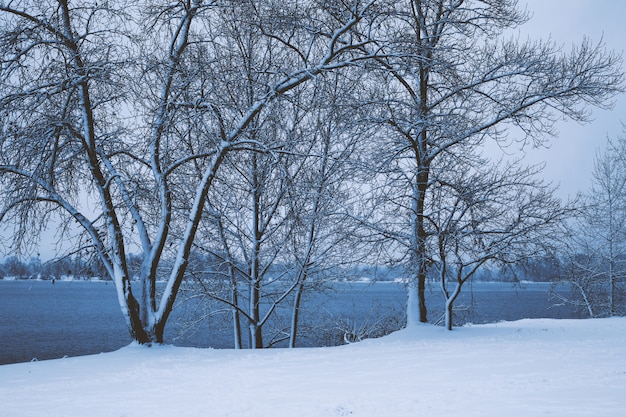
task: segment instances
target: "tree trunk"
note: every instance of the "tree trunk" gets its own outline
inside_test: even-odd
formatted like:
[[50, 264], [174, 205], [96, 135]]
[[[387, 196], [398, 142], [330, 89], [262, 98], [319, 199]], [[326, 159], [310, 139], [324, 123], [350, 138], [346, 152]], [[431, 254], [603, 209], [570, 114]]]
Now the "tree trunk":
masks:
[[445, 327], [448, 331], [452, 330], [453, 322], [453, 302], [450, 298], [449, 300], [446, 300], [445, 307]]
[[458, 282], [456, 287], [450, 296], [446, 296], [445, 305], [445, 328], [450, 331], [452, 330], [453, 326], [453, 306], [460, 293], [463, 282]]
[[262, 328], [260, 321], [260, 282], [258, 280], [251, 284], [249, 300], [250, 304], [249, 332], [249, 347], [252, 349], [261, 348], [263, 347]]
[[418, 286], [416, 280], [412, 280], [408, 282], [407, 291], [408, 295], [407, 300], [407, 327], [411, 327], [417, 325], [420, 321], [419, 307], [418, 296]]
[[424, 219], [426, 192], [428, 186], [429, 168], [420, 161], [420, 166], [418, 171], [416, 188], [417, 192], [417, 198], [415, 207], [416, 211], [415, 216], [416, 221], [415, 230], [417, 237], [417, 248], [416, 258], [418, 270], [417, 273], [417, 289], [419, 312], [419, 322], [424, 323], [428, 323], [425, 295], [425, 285], [427, 276], [428, 262], [428, 256], [426, 248], [427, 232], [424, 225]]
[[234, 307], [232, 308], [233, 314], [233, 320], [234, 342], [234, 349], [241, 349], [242, 343], [241, 335], [242, 337], [241, 328], [240, 314], [238, 306], [239, 304], [237, 291], [238, 291], [237, 287], [233, 281], [232, 302]]
[[301, 299], [304, 288], [303, 281], [298, 286], [296, 290], [293, 309], [292, 312], [292, 316], [290, 333], [289, 348], [295, 348], [296, 340], [297, 336], [299, 316], [300, 310]]

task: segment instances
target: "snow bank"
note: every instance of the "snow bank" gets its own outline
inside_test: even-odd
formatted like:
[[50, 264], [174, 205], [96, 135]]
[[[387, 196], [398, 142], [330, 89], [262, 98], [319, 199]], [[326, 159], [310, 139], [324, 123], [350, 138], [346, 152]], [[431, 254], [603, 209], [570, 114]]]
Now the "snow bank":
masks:
[[286, 350], [245, 351], [180, 348], [168, 346], [148, 348], [131, 345], [116, 352], [83, 357], [0, 366], [0, 415], [7, 417], [32, 416], [95, 417], [223, 416], [252, 417], [365, 416], [369, 417], [430, 416], [534, 416], [546, 414], [561, 416], [623, 416], [626, 408], [626, 318], [588, 320], [530, 320], [464, 327], [448, 332], [441, 328], [424, 325], [403, 330], [383, 338], [340, 347]]

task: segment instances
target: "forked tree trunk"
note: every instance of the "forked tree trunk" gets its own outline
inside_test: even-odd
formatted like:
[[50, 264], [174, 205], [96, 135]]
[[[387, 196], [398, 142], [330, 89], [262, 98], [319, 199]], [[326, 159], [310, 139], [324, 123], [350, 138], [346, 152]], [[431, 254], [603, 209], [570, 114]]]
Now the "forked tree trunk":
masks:
[[302, 282], [297, 286], [294, 300], [294, 304], [292, 312], [292, 316], [290, 334], [289, 344], [289, 348], [295, 348], [296, 341], [298, 328], [299, 317], [300, 311], [300, 307], [302, 295], [304, 288], [304, 283]]

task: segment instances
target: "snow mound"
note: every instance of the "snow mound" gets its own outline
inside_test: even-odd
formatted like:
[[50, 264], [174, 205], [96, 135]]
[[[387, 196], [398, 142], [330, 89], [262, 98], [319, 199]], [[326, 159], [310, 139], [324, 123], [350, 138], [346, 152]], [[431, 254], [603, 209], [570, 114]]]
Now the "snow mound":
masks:
[[449, 332], [442, 328], [425, 325], [402, 330], [386, 337], [341, 347], [247, 351], [183, 348], [170, 346], [146, 347], [130, 345], [115, 352], [89, 356], [0, 366], [0, 415], [7, 417], [33, 416], [94, 417], [196, 416], [277, 417], [365, 416], [369, 417], [434, 416], [534, 416], [548, 414], [560, 416], [622, 417], [626, 405], [626, 318], [588, 320], [528, 320], [462, 327]]

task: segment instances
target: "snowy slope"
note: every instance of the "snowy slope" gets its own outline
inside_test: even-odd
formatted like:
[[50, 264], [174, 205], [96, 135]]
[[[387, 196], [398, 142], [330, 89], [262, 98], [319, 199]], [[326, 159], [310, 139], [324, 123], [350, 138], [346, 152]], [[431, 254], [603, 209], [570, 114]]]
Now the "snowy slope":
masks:
[[164, 347], [148, 348], [131, 345], [116, 352], [83, 357], [0, 366], [0, 417], [33, 416], [93, 417], [224, 416], [249, 417], [366, 416], [370, 417], [425, 416], [542, 416], [626, 416], [626, 318], [588, 320], [530, 320], [466, 327], [447, 332], [441, 328], [422, 326], [398, 332], [384, 338], [341, 347], [286, 350], [244, 351]]

